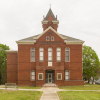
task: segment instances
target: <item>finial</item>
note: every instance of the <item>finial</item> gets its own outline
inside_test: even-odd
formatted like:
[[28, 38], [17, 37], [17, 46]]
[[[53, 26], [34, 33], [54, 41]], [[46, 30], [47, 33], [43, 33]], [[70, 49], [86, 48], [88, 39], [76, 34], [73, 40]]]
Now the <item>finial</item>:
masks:
[[43, 14], [43, 21], [45, 17]]
[[51, 3], [50, 5], [50, 10], [51, 8]]
[[57, 20], [57, 16], [56, 14], [56, 18]]

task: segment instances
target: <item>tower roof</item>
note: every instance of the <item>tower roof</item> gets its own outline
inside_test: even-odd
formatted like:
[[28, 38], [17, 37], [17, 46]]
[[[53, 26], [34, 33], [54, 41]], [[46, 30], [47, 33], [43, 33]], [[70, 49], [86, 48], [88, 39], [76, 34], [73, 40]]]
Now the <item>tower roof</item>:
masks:
[[50, 13], [53, 19], [53, 21], [57, 21], [57, 17], [56, 19], [55, 17], [51, 9], [52, 8], [50, 8], [46, 16], [43, 21], [47, 21], [48, 16], [49, 18]]

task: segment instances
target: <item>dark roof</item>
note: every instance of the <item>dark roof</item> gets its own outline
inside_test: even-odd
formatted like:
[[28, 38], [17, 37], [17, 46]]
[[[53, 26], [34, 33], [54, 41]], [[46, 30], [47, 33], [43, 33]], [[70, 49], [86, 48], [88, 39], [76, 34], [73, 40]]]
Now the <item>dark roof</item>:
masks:
[[82, 40], [71, 37], [65, 35], [59, 34], [62, 36], [68, 38], [65, 40], [70, 41], [82, 41]]
[[37, 35], [41, 35], [40, 34], [33, 36], [23, 39], [17, 41], [34, 41], [34, 39], [32, 38], [39, 36]]
[[[83, 41], [75, 38], [74, 38], [64, 35], [60, 34], [61, 36], [67, 38], [66, 40], [69, 41]], [[34, 39], [32, 38], [38, 37], [40, 34], [33, 36], [23, 39], [19, 40], [20, 41], [34, 41]]]
[[58, 21], [57, 20], [54, 15], [51, 9], [52, 8], [50, 8], [46, 16], [43, 21], [45, 21], [46, 20], [47, 22], [47, 18], [48, 18], [51, 13], [51, 17], [52, 16], [54, 21]]

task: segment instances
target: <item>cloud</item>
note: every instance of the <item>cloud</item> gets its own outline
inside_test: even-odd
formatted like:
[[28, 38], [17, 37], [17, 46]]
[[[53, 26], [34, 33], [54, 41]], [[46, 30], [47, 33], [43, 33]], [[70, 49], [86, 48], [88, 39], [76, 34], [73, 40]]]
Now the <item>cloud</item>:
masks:
[[42, 33], [43, 31], [41, 22], [43, 18], [43, 15], [47, 16], [46, 15], [50, 7], [49, 5], [51, 4], [51, 8], [54, 13], [54, 15], [57, 15], [59, 22], [58, 32], [61, 34], [63, 34], [76, 38], [80, 39], [85, 41], [85, 44], [91, 46], [96, 51], [100, 59], [100, 52], [99, 50], [100, 46], [96, 46], [96, 44], [100, 43], [100, 39], [99, 41], [100, 35], [100, 0], [2, 0], [0, 3], [0, 35], [1, 33], [0, 39], [0, 43], [6, 44], [11, 47], [9, 48], [16, 49], [17, 49], [17, 45], [14, 41], [18, 40], [38, 34]]

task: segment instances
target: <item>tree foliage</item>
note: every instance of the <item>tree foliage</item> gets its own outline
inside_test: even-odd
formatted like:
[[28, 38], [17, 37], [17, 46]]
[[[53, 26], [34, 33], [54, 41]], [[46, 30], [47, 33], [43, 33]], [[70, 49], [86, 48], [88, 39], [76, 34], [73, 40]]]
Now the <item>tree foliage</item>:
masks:
[[6, 75], [7, 71], [6, 73], [7, 65], [7, 54], [5, 50], [9, 50], [10, 49], [9, 46], [3, 45], [5, 44], [0, 44], [0, 84], [4, 84], [5, 83], [7, 78], [6, 77], [7, 73]]
[[98, 75], [99, 63], [99, 59], [97, 54], [96, 53], [91, 47], [84, 45], [83, 48], [83, 73], [84, 79], [87, 79], [89, 84], [90, 80], [90, 78], [93, 77], [93, 78], [97, 76]]

